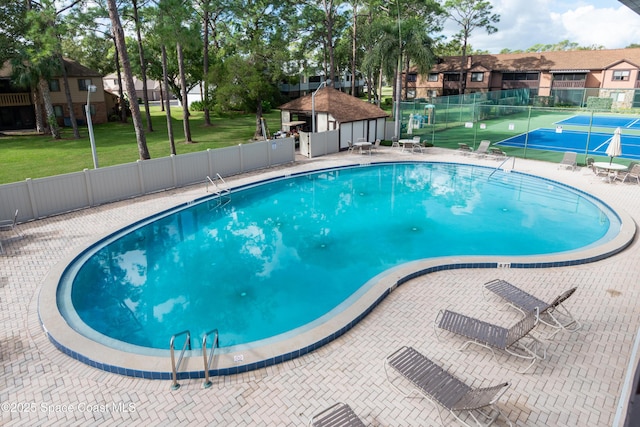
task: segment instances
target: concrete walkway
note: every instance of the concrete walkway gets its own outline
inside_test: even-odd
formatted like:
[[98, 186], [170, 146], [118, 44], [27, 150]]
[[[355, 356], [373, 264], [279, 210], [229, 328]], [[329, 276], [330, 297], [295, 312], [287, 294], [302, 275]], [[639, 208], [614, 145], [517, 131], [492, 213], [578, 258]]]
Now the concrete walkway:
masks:
[[[171, 392], [169, 382], [136, 379], [107, 373], [75, 361], [54, 348], [45, 335], [38, 319], [37, 298], [40, 285], [50, 269], [66, 256], [101, 235], [159, 211], [204, 196], [204, 184], [102, 206], [19, 225], [22, 237], [3, 235], [6, 254], [0, 257], [0, 421], [1, 425], [173, 425], [188, 424], [230, 426], [301, 426], [308, 423], [309, 417], [337, 401], [348, 402], [368, 426], [439, 426], [438, 408], [421, 398], [404, 398], [386, 381], [382, 362], [386, 356], [404, 344], [417, 348], [475, 388], [507, 380], [513, 383], [498, 405], [513, 423], [520, 426], [609, 426], [623, 422], [629, 390], [629, 366], [638, 363], [631, 360], [640, 322], [640, 252], [636, 241], [622, 253], [599, 262], [571, 267], [540, 269], [466, 269], [438, 272], [410, 280], [389, 295], [369, 316], [340, 338], [314, 352], [282, 364], [236, 376], [213, 378], [214, 386], [203, 390], [201, 380], [183, 380], [181, 389]], [[482, 318], [489, 311], [495, 322], [508, 326], [516, 317], [510, 310], [499, 311], [495, 300], [483, 298], [481, 284], [498, 277], [515, 283], [544, 300], [551, 300], [559, 291], [578, 285], [578, 291], [566, 304], [584, 326], [579, 334], [560, 333], [554, 341], [548, 342], [548, 357], [531, 374], [519, 374], [510, 369], [515, 362], [478, 347], [461, 352], [454, 350], [461, 340], [448, 334], [437, 340], [431, 325], [439, 309], [447, 307]], [[559, 169], [555, 164], [517, 159], [514, 169], [566, 183], [595, 195], [616, 209], [622, 209], [640, 222], [640, 185], [629, 183], [604, 183], [586, 168], [574, 171]], [[300, 161], [290, 166], [225, 179], [232, 185], [314, 168], [386, 160], [454, 161], [497, 166], [496, 160], [466, 157], [454, 151], [433, 148], [414, 154], [384, 148], [372, 156], [342, 153], [311, 160]], [[453, 417], [443, 414], [445, 425], [455, 424]]]

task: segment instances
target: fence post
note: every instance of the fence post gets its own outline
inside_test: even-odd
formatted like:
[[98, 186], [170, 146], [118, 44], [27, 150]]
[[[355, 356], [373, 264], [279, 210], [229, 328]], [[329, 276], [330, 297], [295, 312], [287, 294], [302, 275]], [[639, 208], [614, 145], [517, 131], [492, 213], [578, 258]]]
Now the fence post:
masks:
[[240, 172], [242, 173], [244, 172], [244, 168], [243, 149], [243, 144], [238, 144], [239, 148], [239, 154]]
[[170, 157], [172, 173], [173, 183], [173, 187], [177, 189], [177, 176], [176, 159], [176, 155], [171, 153]]
[[138, 175], [139, 185], [140, 191], [142, 195], [146, 194], [143, 171], [142, 168], [142, 160], [138, 159], [139, 160], [136, 160]]
[[208, 166], [208, 176], [211, 177], [214, 175], [213, 170], [214, 172], [212, 155], [212, 151], [210, 148], [206, 150], [207, 154]]
[[83, 171], [85, 178], [86, 191], [87, 195], [88, 203], [89, 207], [92, 207], [94, 205], [93, 196], [92, 182], [89, 170], [86, 167]]
[[33, 187], [33, 182], [31, 178], [27, 178], [26, 180], [29, 198], [31, 205], [32, 210], [34, 219], [38, 219], [40, 217], [36, 200]]

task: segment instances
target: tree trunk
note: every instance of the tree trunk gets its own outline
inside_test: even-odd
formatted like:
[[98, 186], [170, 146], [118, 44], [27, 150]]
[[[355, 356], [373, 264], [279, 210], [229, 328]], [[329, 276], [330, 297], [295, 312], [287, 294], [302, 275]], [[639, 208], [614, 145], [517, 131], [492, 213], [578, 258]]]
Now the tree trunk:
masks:
[[209, 96], [209, 83], [208, 85], [209, 77], [209, 18], [210, 15], [209, 10], [209, 1], [207, 0], [202, 3], [204, 11], [203, 18], [203, 28], [204, 32], [203, 37], [203, 70], [204, 90], [203, 96], [204, 126], [211, 126], [211, 123], [209, 107], [210, 103]]
[[58, 59], [60, 63], [61, 68], [63, 77], [65, 95], [69, 112], [69, 117], [72, 127], [75, 139], [80, 139], [80, 135], [73, 105], [73, 101], [71, 95], [68, 76], [65, 65], [64, 60], [61, 54], [58, 54]]
[[116, 70], [118, 81], [119, 99], [118, 103], [119, 108], [120, 120], [123, 124], [127, 122], [127, 112], [124, 95], [122, 77], [121, 73], [121, 69], [117, 44], [115, 41], [115, 37], [114, 35], [115, 55], [114, 54], [115, 60]]
[[184, 60], [182, 47], [180, 43], [178, 42], [176, 47], [177, 51], [180, 79], [183, 116], [183, 124], [185, 139], [185, 143], [193, 143], [190, 130], [188, 103], [186, 83], [186, 77], [184, 67]]
[[54, 110], [52, 103], [47, 80], [40, 76], [39, 82], [40, 88], [42, 95], [46, 113], [47, 117], [47, 123], [52, 136], [55, 139], [61, 139], [61, 136]]
[[329, 77], [331, 81], [330, 86], [335, 88], [335, 55], [333, 43], [333, 28], [334, 24], [333, 19], [333, 3], [331, 0], [327, 5], [327, 0], [323, 0], [324, 6], [325, 4], [326, 22], [325, 20], [326, 28], [328, 45], [329, 65]]
[[126, 48], [124, 33], [118, 13], [116, 4], [116, 0], [107, 0], [110, 18], [115, 35], [116, 42], [119, 49], [123, 70], [125, 77], [126, 90], [130, 101], [130, 107], [138, 146], [139, 158], [142, 160], [150, 159], [150, 155], [147, 147], [146, 140], [142, 123], [140, 111], [137, 99], [131, 66]]
[[[164, 81], [163, 79], [163, 83], [159, 85], [161, 102], [161, 111], [164, 112], [165, 110], [165, 102]], [[166, 68], [166, 63], [165, 66]], [[164, 74], [164, 69], [163, 72]]]
[[357, 27], [357, 3], [354, 3], [353, 18], [352, 56], [351, 73], [351, 95], [356, 97], [355, 86], [356, 88], [355, 81], [357, 52], [356, 44], [357, 42], [357, 33], [356, 35]]
[[173, 132], [170, 101], [168, 84], [167, 63], [167, 59], [166, 48], [164, 44], [161, 46], [162, 58], [163, 80], [164, 91], [165, 95], [164, 97], [165, 101], [164, 107], [166, 115], [167, 123], [167, 128], [168, 136], [170, 144], [170, 150], [171, 154], [176, 155], [175, 142]]
[[263, 112], [262, 107], [262, 103], [261, 99], [259, 99], [257, 104], [256, 115], [256, 129], [254, 133], [254, 140], [259, 140], [260, 136], [263, 136], [265, 140], [267, 139], [266, 135], [263, 135], [262, 128], [262, 114]]
[[139, 56], [140, 63], [143, 94], [143, 99], [145, 110], [147, 125], [147, 132], [153, 132], [153, 127], [151, 118], [147, 88], [146, 62], [143, 47], [140, 29], [140, 25], [138, 11], [137, 0], [133, 0], [134, 17], [136, 32]]
[[43, 120], [42, 102], [42, 98], [38, 89], [37, 85], [32, 86], [32, 95], [34, 104], [35, 112], [35, 118], [36, 128], [37, 132], [41, 134], [45, 133], [45, 126]]

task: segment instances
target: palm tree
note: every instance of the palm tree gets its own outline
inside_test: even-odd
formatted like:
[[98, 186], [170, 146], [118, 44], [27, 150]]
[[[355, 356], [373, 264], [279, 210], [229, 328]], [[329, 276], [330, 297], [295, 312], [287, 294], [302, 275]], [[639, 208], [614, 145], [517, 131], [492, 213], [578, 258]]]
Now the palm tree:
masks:
[[39, 103], [39, 99], [42, 98], [46, 114], [48, 128], [51, 134], [54, 139], [61, 139], [60, 131], [51, 99], [49, 88], [49, 80], [52, 74], [57, 70], [59, 65], [58, 61], [52, 58], [41, 60], [39, 63], [35, 64], [23, 58], [14, 58], [12, 61], [12, 78], [17, 86], [26, 87], [31, 87], [33, 94], [38, 94], [41, 96], [34, 96], [34, 102], [36, 106], [36, 123], [39, 131], [43, 130], [42, 121], [42, 114]]

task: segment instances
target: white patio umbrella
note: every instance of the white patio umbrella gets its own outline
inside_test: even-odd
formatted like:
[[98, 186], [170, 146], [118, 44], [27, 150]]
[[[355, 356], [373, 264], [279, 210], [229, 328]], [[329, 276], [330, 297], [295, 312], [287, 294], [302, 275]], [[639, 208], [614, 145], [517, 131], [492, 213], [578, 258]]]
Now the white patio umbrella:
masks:
[[606, 150], [606, 154], [610, 157], [610, 165], [612, 162], [612, 158], [622, 155], [621, 135], [621, 131], [620, 127], [617, 127], [614, 132], [614, 134], [610, 141], [608, 146]]
[[407, 133], [411, 135], [413, 133], [414, 119], [414, 115], [412, 114], [410, 114], [409, 120], [407, 126]]

